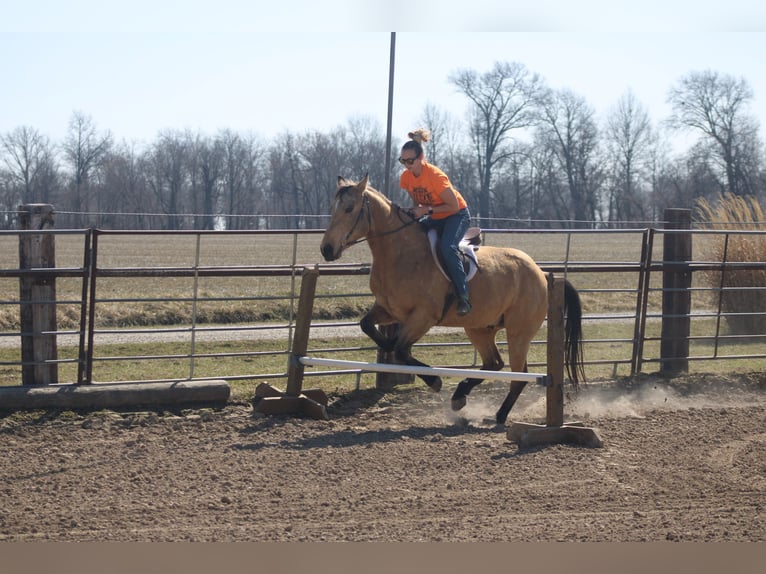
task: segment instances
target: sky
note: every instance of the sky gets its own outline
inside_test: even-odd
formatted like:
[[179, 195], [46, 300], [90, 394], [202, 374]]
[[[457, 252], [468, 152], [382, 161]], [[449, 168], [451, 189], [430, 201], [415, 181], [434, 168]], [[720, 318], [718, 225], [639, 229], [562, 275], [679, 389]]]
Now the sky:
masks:
[[407, 132], [420, 125], [426, 104], [464, 120], [469, 102], [448, 79], [464, 68], [487, 73], [496, 62], [517, 62], [541, 76], [551, 88], [566, 88], [585, 98], [602, 120], [630, 89], [656, 122], [669, 115], [667, 91], [689, 72], [709, 70], [744, 78], [755, 92], [750, 109], [766, 130], [766, 74], [762, 62], [766, 47], [766, 9], [742, 0], [645, 0], [631, 3], [608, 0], [467, 1], [439, 0], [283, 0], [267, 3], [260, 0], [134, 0], [130, 3], [105, 0], [0, 0], [0, 135], [21, 126], [32, 126], [55, 141], [63, 141], [74, 111], [88, 115], [99, 130], [109, 130], [117, 141], [152, 142], [161, 130], [190, 130], [212, 135], [225, 128], [270, 139], [286, 132], [329, 131], [356, 118], [371, 118], [385, 131], [388, 114], [391, 32], [396, 32], [392, 118], [393, 142], [404, 142]]

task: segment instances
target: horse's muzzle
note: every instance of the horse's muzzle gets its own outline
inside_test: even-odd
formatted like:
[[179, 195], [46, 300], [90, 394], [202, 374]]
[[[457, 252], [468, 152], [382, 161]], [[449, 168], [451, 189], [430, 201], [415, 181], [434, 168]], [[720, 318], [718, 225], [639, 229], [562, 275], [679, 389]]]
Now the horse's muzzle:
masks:
[[325, 244], [321, 246], [321, 251], [322, 255], [326, 261], [330, 262], [335, 260], [339, 257], [335, 253], [333, 246], [330, 244]]

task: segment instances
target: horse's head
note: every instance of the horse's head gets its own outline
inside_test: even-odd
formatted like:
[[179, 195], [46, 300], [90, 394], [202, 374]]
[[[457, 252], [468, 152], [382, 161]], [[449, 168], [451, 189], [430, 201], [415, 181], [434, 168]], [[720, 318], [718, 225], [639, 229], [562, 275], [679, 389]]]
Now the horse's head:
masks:
[[347, 246], [366, 236], [369, 231], [369, 209], [365, 209], [365, 192], [369, 177], [366, 175], [358, 184], [338, 176], [337, 191], [331, 209], [331, 218], [321, 243], [321, 253], [326, 261], [333, 261], [339, 258]]

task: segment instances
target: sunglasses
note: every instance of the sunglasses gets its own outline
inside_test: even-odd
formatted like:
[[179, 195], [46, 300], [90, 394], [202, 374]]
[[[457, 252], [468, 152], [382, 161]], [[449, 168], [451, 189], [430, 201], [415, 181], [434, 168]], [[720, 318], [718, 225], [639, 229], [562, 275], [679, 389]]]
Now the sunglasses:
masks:
[[418, 158], [406, 158], [399, 157], [398, 160], [400, 164], [408, 166], [412, 166], [414, 163]]

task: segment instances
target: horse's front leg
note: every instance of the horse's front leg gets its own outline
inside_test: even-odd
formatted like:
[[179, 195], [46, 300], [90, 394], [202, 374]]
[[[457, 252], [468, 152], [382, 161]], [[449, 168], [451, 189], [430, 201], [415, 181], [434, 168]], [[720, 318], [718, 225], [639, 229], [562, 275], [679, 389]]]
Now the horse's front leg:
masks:
[[[394, 355], [397, 361], [406, 365], [422, 367], [429, 367], [429, 365], [413, 357], [411, 353], [411, 349], [415, 341], [408, 341], [400, 336], [397, 340], [394, 349]], [[418, 374], [417, 376], [422, 379], [430, 389], [435, 392], [439, 392], [442, 387], [442, 380], [440, 376], [432, 375]]]
[[[360, 321], [360, 326], [363, 332], [369, 336], [384, 352], [393, 352], [396, 361], [404, 365], [428, 367], [428, 365], [414, 358], [411, 353], [412, 345], [424, 335], [437, 320], [425, 316], [411, 315], [405, 323], [397, 323], [387, 310], [376, 303]], [[430, 389], [436, 392], [440, 391], [442, 386], [441, 377], [432, 375], [418, 375]], [[398, 324], [394, 337], [387, 337], [379, 330], [378, 325], [390, 325], [394, 323]]]
[[[505, 400], [496, 414], [496, 422], [500, 425], [505, 424], [509, 413], [528, 381], [512, 381], [510, 385], [510, 390]], [[527, 372], [526, 366], [523, 372]]]
[[473, 378], [466, 378], [459, 382], [456, 389], [451, 398], [451, 407], [453, 411], [461, 410], [467, 403], [467, 397], [473, 388], [479, 385], [485, 379]]
[[[438, 308], [436, 307], [429, 312], [425, 304], [410, 314], [404, 321], [400, 322], [393, 351], [397, 362], [407, 365], [421, 367], [429, 367], [429, 365], [413, 357], [411, 351], [414, 344], [423, 337], [438, 320]], [[441, 376], [433, 375], [417, 374], [433, 392], [439, 392], [443, 386]]]
[[395, 321], [386, 310], [378, 304], [374, 304], [372, 308], [364, 315], [360, 322], [360, 326], [363, 332], [379, 347], [385, 352], [393, 352], [396, 342], [396, 338], [388, 337], [381, 332], [377, 325], [387, 325], [391, 324]]

